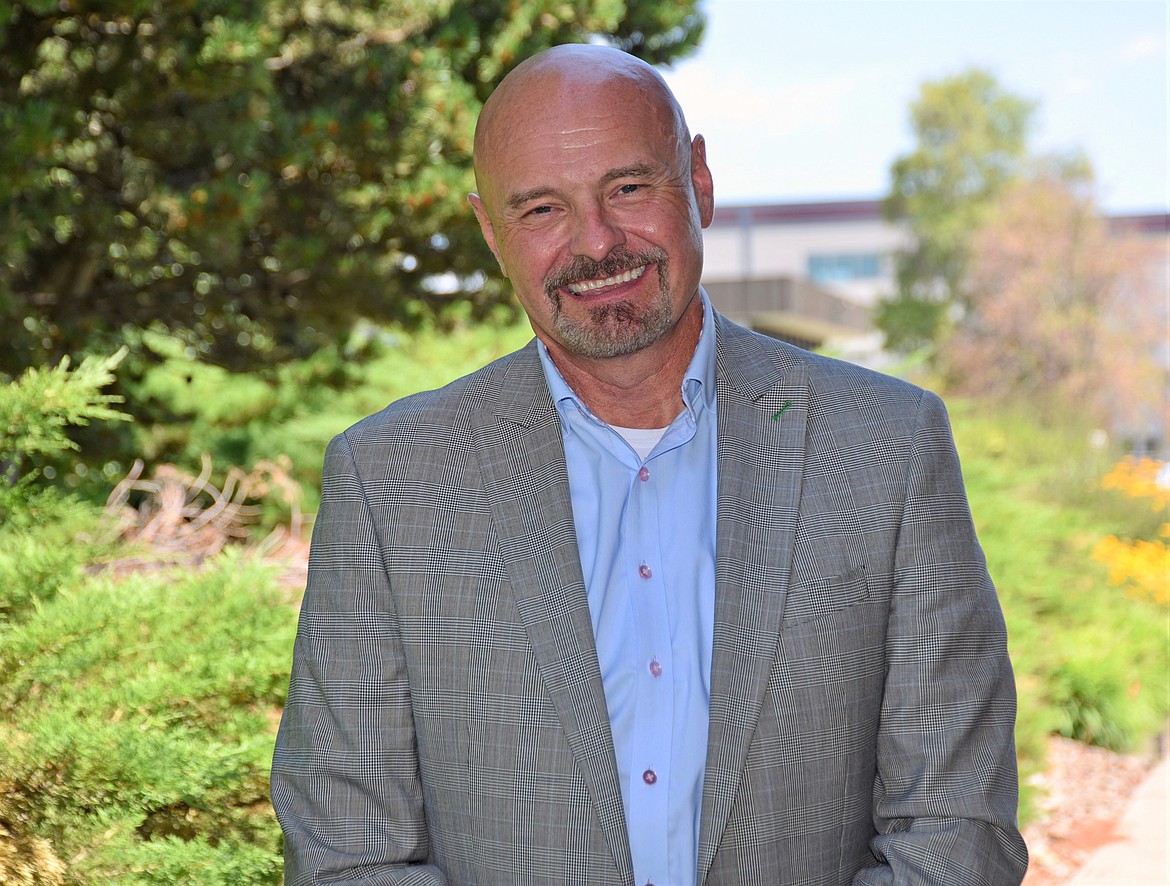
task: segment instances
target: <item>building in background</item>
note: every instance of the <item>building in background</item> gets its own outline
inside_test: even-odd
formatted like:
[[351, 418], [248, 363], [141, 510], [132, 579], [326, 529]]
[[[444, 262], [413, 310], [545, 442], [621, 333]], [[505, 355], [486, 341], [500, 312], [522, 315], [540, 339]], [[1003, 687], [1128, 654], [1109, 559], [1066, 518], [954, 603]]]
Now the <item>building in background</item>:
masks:
[[[865, 354], [880, 348], [880, 338], [874, 331], [870, 317], [872, 306], [882, 297], [895, 292], [894, 256], [911, 243], [911, 233], [883, 218], [880, 199], [825, 202], [787, 203], [717, 207], [712, 224], [704, 232], [705, 252], [702, 282], [718, 310], [744, 325], [807, 348], [826, 347]], [[1112, 215], [1109, 225], [1120, 235], [1137, 235], [1165, 242], [1170, 235], [1170, 213]]]
[[[702, 282], [716, 308], [741, 324], [808, 349], [820, 349], [870, 367], [889, 368], [891, 358], [882, 351], [882, 335], [874, 329], [870, 314], [877, 300], [895, 292], [895, 255], [912, 243], [909, 231], [883, 218], [880, 199], [829, 202], [793, 203], [717, 207], [712, 224], [704, 232], [705, 256]], [[1170, 379], [1170, 214], [1166, 213], [1111, 215], [1108, 226], [1117, 237], [1137, 238], [1150, 244], [1148, 266], [1134, 268], [1122, 287], [1162, 293], [1149, 322], [1164, 332], [1154, 360], [1165, 378]], [[1167, 403], [1137, 421], [1119, 422], [1114, 429], [1140, 454], [1168, 452]]]
[[1125, 441], [1133, 454], [1170, 461], [1170, 214], [1111, 215], [1108, 220], [1111, 233], [1116, 237], [1133, 238], [1146, 244], [1144, 266], [1134, 266], [1122, 282], [1122, 296], [1142, 305], [1151, 328], [1158, 331], [1155, 340], [1153, 361], [1160, 378], [1142, 381], [1157, 386], [1157, 391], [1142, 410], [1128, 414], [1125, 419], [1114, 422], [1113, 432]]
[[742, 324], [806, 348], [829, 348], [861, 362], [878, 363], [881, 341], [869, 318], [875, 301], [894, 290], [894, 254], [908, 244], [908, 233], [882, 218], [880, 200], [848, 201], [716, 207], [713, 223], [705, 231], [704, 286], [717, 309]]

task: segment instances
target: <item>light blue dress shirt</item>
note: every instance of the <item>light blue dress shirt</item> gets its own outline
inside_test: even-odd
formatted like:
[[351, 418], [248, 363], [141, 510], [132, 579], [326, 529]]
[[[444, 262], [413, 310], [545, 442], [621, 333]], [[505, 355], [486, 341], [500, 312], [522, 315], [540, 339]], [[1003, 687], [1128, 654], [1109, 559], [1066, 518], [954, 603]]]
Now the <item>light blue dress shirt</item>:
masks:
[[698, 838], [708, 731], [715, 592], [717, 446], [714, 319], [709, 301], [700, 290], [704, 311], [702, 332], [682, 385], [683, 409], [643, 460], [618, 431], [596, 418], [562, 378], [542, 343], [537, 349], [561, 421], [575, 525], [617, 761], [636, 883], [660, 886], [688, 886], [696, 881]]

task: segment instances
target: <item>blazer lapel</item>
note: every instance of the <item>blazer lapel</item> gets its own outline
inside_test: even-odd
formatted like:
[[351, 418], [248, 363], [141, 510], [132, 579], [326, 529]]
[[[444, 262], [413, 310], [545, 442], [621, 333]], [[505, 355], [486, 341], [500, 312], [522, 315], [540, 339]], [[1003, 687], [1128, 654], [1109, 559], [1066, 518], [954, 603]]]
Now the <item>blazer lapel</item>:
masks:
[[705, 881], [730, 813], [765, 694], [768, 676], [776, 656], [790, 567], [801, 484], [808, 401], [807, 376], [803, 364], [764, 348], [754, 336], [720, 317], [717, 346], [717, 398], [719, 446], [716, 569], [716, 599], [708, 750], [703, 797], [698, 864], [699, 884]]
[[625, 882], [633, 884], [633, 872], [608, 715], [576, 539], [560, 425], [532, 343], [514, 358], [500, 387], [487, 398], [481, 412], [478, 455], [518, 609], [545, 684], [594, 801], [610, 849]]

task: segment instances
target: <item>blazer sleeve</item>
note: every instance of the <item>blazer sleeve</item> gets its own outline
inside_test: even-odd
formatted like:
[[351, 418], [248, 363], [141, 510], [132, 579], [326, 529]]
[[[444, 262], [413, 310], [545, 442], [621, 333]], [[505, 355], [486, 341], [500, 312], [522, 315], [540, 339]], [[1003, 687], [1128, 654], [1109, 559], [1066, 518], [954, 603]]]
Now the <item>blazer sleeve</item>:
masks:
[[975, 533], [945, 407], [937, 397], [925, 392], [920, 402], [906, 484], [906, 495], [895, 555], [895, 579], [887, 638], [888, 666], [879, 732], [873, 818], [879, 835], [871, 842], [874, 856], [885, 864], [860, 871], [855, 886], [1011, 886], [1022, 881], [1028, 856], [1017, 826], [1018, 787], [1014, 735], [1016, 700], [1002, 612]]
[[326, 453], [321, 504], [313, 534], [307, 583], [294, 650], [290, 689], [277, 738], [272, 771], [272, 800], [284, 834], [285, 882], [291, 886], [322, 883], [364, 886], [399, 884], [442, 886], [447, 880], [439, 868], [427, 863], [430, 847], [421, 787], [410, 696], [402, 647], [380, 540], [359, 477], [350, 442], [343, 433], [332, 441]]

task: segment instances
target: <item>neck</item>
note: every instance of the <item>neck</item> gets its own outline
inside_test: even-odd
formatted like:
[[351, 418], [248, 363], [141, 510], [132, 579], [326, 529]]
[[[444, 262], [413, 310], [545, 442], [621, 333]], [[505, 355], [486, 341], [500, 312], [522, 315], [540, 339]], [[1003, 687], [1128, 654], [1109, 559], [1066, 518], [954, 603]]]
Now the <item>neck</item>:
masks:
[[682, 382], [695, 350], [702, 330], [703, 312], [701, 300], [696, 298], [673, 329], [657, 342], [636, 353], [614, 358], [587, 358], [567, 352], [554, 342], [544, 342], [564, 380], [598, 418], [610, 424], [630, 428], [659, 428], [668, 426], [683, 409]]

